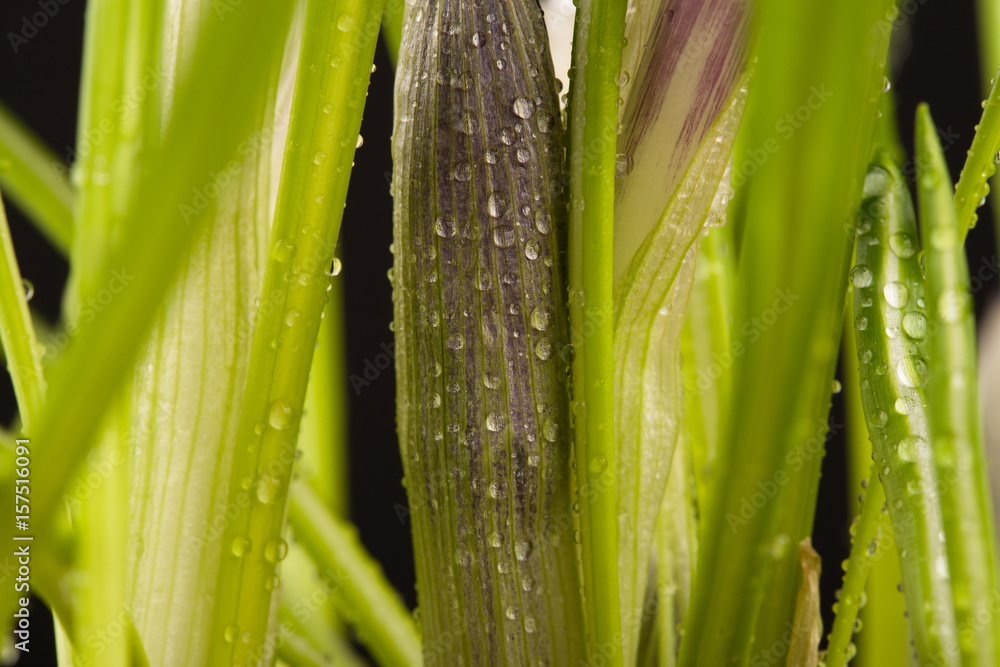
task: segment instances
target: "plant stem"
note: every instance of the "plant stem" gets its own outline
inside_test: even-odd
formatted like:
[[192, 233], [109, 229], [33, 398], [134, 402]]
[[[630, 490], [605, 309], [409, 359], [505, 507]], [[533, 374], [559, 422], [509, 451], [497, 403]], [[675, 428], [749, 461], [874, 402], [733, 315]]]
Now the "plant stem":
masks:
[[[277, 565], [288, 551], [281, 535], [307, 384], [333, 262], [369, 79], [376, 39], [368, 36], [381, 17], [382, 0], [308, 1], [286, 147], [240, 418], [227, 506], [239, 508], [223, 533], [223, 555], [213, 615], [213, 631], [216, 637], [239, 635], [250, 641], [211, 642], [209, 663], [245, 662], [268, 651], [268, 619]], [[239, 501], [253, 489], [249, 503]]]
[[[181, 82], [161, 152], [153, 159], [154, 173], [142, 179], [128, 202], [118, 243], [98, 272], [108, 282], [119, 276], [128, 280], [127, 290], [123, 288], [93, 321], [75, 326], [66, 350], [48, 374], [49, 390], [34, 437], [38, 441], [33, 474], [47, 480], [34, 497], [34, 521], [41, 526], [52, 519], [65, 485], [88, 450], [101, 419], [127, 372], [167, 292], [201, 225], [197, 216], [185, 225], [180, 220], [192, 188], [202, 187], [203, 169], [218, 170], [232, 157], [249, 124], [251, 105], [236, 107], [231, 114], [204, 114], [204, 108], [226, 108], [226, 99], [251, 99], [263, 92], [265, 84], [254, 73], [271, 61], [285, 32], [290, 8], [284, 4], [247, 0], [224, 21], [208, 13], [186, 78]], [[244, 46], [252, 34], [257, 48], [248, 53]], [[9, 522], [0, 532], [9, 539]]]
[[[569, 117], [569, 292], [571, 339], [577, 353], [572, 368], [573, 411], [576, 418], [575, 454], [581, 510], [584, 584], [589, 636], [588, 652], [592, 660], [601, 653], [612, 667], [622, 665], [621, 626], [618, 569], [618, 532], [613, 382], [614, 366], [613, 341], [613, 233], [616, 155], [618, 83], [626, 7], [624, 0], [581, 0], [576, 16], [573, 55], [576, 77], [571, 79]], [[606, 469], [610, 483], [601, 479]]]
[[382, 665], [389, 667], [407, 667], [422, 664], [421, 642], [412, 618], [375, 563], [360, 544], [354, 530], [332, 516], [319, 499], [305, 484], [293, 487], [289, 509], [289, 522], [297, 537], [311, 554], [323, 576], [331, 578], [332, 597], [339, 611], [356, 629], [360, 639]]
[[65, 167], [57, 156], [4, 106], [0, 104], [0, 186], [5, 188], [9, 198], [31, 218], [42, 233], [62, 255], [68, 254], [73, 239], [73, 190], [65, 174]]

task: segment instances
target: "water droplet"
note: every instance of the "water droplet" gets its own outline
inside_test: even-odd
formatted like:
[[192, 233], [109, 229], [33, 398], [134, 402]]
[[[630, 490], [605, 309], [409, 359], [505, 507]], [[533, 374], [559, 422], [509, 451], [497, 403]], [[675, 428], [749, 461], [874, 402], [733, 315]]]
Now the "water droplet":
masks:
[[867, 329], [868, 323], [868, 318], [862, 315], [855, 318], [855, 324], [856, 328], [860, 331]]
[[500, 535], [495, 531], [491, 533], [488, 539], [490, 544], [494, 548], [498, 548], [501, 546], [502, 542]]
[[912, 338], [917, 339], [922, 339], [926, 337], [928, 332], [928, 327], [926, 318], [920, 313], [916, 312], [910, 312], [905, 315], [902, 322], [904, 331]]
[[903, 415], [907, 415], [909, 412], [909, 407], [907, 403], [906, 399], [901, 397], [896, 399], [894, 406], [897, 413]]
[[296, 248], [292, 243], [285, 239], [279, 239], [275, 244], [273, 251], [273, 255], [276, 261], [282, 263], [289, 261], [295, 253]]
[[455, 180], [462, 182], [467, 182], [471, 179], [472, 173], [470, 165], [466, 162], [462, 162], [455, 166], [453, 172]]
[[850, 277], [852, 284], [857, 288], [862, 288], [870, 286], [872, 283], [873, 277], [871, 271], [866, 266], [858, 265], [851, 270]]
[[338, 257], [334, 257], [332, 261], [331, 268], [326, 274], [331, 277], [336, 276], [340, 274], [342, 270], [342, 262]]
[[455, 236], [456, 232], [456, 225], [454, 221], [446, 217], [442, 216], [437, 218], [435, 222], [435, 230], [438, 236], [442, 238], [449, 238]]
[[504, 248], [510, 247], [515, 244], [516, 236], [514, 228], [507, 225], [501, 225], [493, 229], [493, 236], [494, 242], [497, 247]]
[[881, 410], [876, 410], [869, 414], [870, 421], [872, 425], [879, 428], [884, 427], [887, 422], [887, 416], [885, 412]]
[[313, 162], [317, 165], [321, 165], [325, 163], [327, 157], [326, 153], [322, 152], [317, 152], [314, 156]]
[[281, 483], [277, 478], [269, 474], [265, 474], [259, 479], [256, 490], [256, 495], [259, 502], [266, 505], [272, 504], [277, 499], [278, 493]]
[[285, 322], [286, 326], [290, 327], [294, 326], [295, 323], [299, 317], [299, 311], [295, 309], [290, 309], [286, 314]]
[[451, 350], [461, 350], [464, 346], [464, 337], [459, 334], [453, 334], [447, 338], [446, 343], [446, 347]]
[[268, 416], [268, 422], [271, 427], [277, 430], [283, 430], [291, 426], [293, 413], [293, 408], [279, 398], [272, 402]]
[[273, 591], [279, 588], [280, 584], [280, 577], [277, 575], [273, 575], [265, 580], [264, 586], [267, 591]]
[[265, 545], [264, 550], [264, 559], [271, 563], [276, 563], [282, 560], [287, 556], [288, 550], [288, 546], [284, 539], [280, 537], [269, 540]]
[[529, 119], [535, 113], [535, 105], [528, 99], [524, 97], [517, 97], [513, 103], [513, 112], [519, 117], [523, 119]]
[[539, 331], [545, 331], [549, 326], [552, 320], [552, 310], [543, 306], [537, 306], [531, 311], [530, 319], [532, 326]]
[[832, 382], [832, 386], [831, 390], [833, 394], [839, 394], [842, 390], [842, 384], [839, 380], [835, 379]]
[[525, 254], [526, 258], [530, 260], [534, 260], [538, 258], [540, 251], [539, 245], [534, 241], [529, 241], [525, 246]]
[[236, 642], [240, 635], [240, 631], [238, 626], [234, 624], [230, 624], [225, 627], [224, 633], [224, 638], [227, 643], [232, 643]]
[[231, 547], [233, 555], [240, 559], [245, 556], [250, 552], [252, 545], [252, 541], [247, 535], [235, 537]]
[[338, 19], [337, 23], [337, 27], [340, 31], [347, 32], [353, 28], [355, 24], [354, 18], [346, 13], [341, 15]]
[[505, 427], [505, 421], [503, 415], [496, 413], [490, 413], [486, 419], [486, 426], [489, 431], [494, 432], [500, 432]]
[[905, 306], [909, 298], [909, 292], [907, 288], [902, 282], [895, 281], [886, 284], [883, 289], [883, 294], [889, 305], [895, 308], [901, 308]]
[[915, 355], [908, 355], [899, 361], [896, 366], [896, 373], [900, 382], [909, 387], [915, 388], [924, 386], [928, 379], [928, 373], [926, 363], [923, 359]]
[[496, 149], [491, 148], [486, 150], [485, 155], [487, 163], [492, 164], [497, 164], [499, 157], [498, 153]]
[[490, 216], [494, 218], [501, 218], [507, 211], [507, 202], [501, 194], [494, 192], [489, 195], [488, 200], [488, 211]]
[[553, 346], [549, 340], [543, 338], [536, 343], [535, 348], [535, 353], [539, 360], [546, 361], [552, 357], [553, 351]]
[[530, 152], [527, 148], [523, 147], [518, 147], [516, 150], [515, 155], [518, 162], [522, 164], [525, 164], [530, 161], [531, 156]]
[[472, 42], [475, 48], [479, 48], [485, 41], [480, 32], [473, 32], [472, 38]]
[[542, 234], [548, 234], [551, 228], [551, 219], [549, 215], [546, 211], [539, 210], [535, 215], [534, 220], [536, 229]]
[[364, 142], [363, 135], [359, 134], [356, 140], [355, 147], [357, 149], [363, 146]]
[[559, 424], [551, 419], [546, 419], [544, 424], [542, 424], [542, 437], [550, 442], [554, 442], [559, 439]]
[[912, 435], [902, 438], [897, 446], [897, 454], [903, 461], [914, 462], [918, 460], [920, 454], [920, 450], [926, 446], [926, 442], [919, 436]]
[[604, 456], [597, 456], [590, 461], [589, 468], [592, 473], [598, 474], [606, 470], [608, 465], [607, 460]]
[[25, 296], [26, 302], [30, 302], [35, 294], [35, 289], [33, 284], [30, 280], [22, 279], [22, 286]]
[[917, 245], [912, 236], [904, 232], [897, 232], [889, 237], [889, 246], [896, 255], [898, 257], [902, 259], [908, 259], [914, 255], [917, 251]]
[[615, 177], [620, 178], [627, 176], [632, 171], [633, 165], [633, 160], [631, 156], [623, 153], [616, 154]]
[[956, 324], [969, 314], [971, 307], [971, 299], [967, 291], [963, 289], [948, 289], [941, 294], [938, 301], [938, 310], [943, 321], [950, 324]]

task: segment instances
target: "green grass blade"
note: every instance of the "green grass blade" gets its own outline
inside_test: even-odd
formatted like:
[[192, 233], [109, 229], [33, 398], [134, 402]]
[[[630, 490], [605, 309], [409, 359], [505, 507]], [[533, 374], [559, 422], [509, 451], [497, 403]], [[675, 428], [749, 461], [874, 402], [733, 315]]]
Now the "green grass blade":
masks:
[[[945, 547], [939, 538], [945, 526], [936, 492], [939, 482], [931, 450], [923, 387], [926, 377], [928, 323], [921, 299], [924, 286], [919, 263], [915, 216], [903, 176], [887, 152], [879, 152], [866, 180], [866, 199], [859, 215], [856, 263], [850, 276], [854, 289], [855, 332], [863, 405], [878, 472], [884, 486], [900, 561], [903, 586], [917, 651], [924, 661], [942, 652], [957, 636]], [[944, 664], [957, 664], [954, 659]]]
[[354, 530], [331, 516], [317, 496], [304, 485], [295, 485], [289, 507], [289, 522], [297, 537], [307, 549], [322, 572], [332, 578], [330, 594], [338, 610], [356, 630], [360, 640], [384, 667], [407, 667], [422, 664], [421, 642], [412, 618], [375, 563], [360, 544]]
[[0, 275], [0, 339], [13, 385], [24, 434], [32, 435], [46, 390], [46, 385], [38, 349], [38, 345], [27, 303], [25, 285], [20, 273], [3, 205], [0, 200]]
[[732, 287], [735, 276], [735, 263], [731, 224], [710, 229], [699, 239], [694, 282], [682, 337], [681, 357], [682, 363], [685, 429], [690, 433], [692, 461], [699, 505], [707, 498], [712, 469], [718, 449], [723, 421], [731, 391], [731, 369], [734, 358], [729, 328], [732, 316]]
[[616, 159], [618, 83], [626, 9], [625, 0], [582, 0], [577, 9], [572, 60], [577, 75], [570, 80], [568, 174], [569, 225], [568, 272], [571, 339], [576, 352], [572, 370], [578, 493], [581, 500], [581, 521], [584, 587], [589, 637], [587, 654], [596, 660], [599, 649], [611, 667], [623, 665], [618, 564], [618, 524], [613, 384], [607, 380], [615, 375], [612, 320], [613, 312], [613, 233]]
[[[911, 653], [909, 624], [905, 616], [905, 601], [897, 586], [901, 580], [898, 555], [895, 539], [882, 539], [892, 531], [887, 512], [880, 519], [877, 552], [873, 557], [866, 585], [867, 602], [858, 613], [867, 631], [856, 640], [858, 652], [854, 663], [860, 667], [875, 667], [895, 662], [899, 656]], [[845, 406], [849, 469], [847, 489], [849, 489], [849, 513], [860, 513], [863, 498], [855, 492], [864, 485], [873, 483], [871, 478], [872, 452], [861, 396], [860, 375], [855, 361], [858, 357], [854, 326], [853, 289], [851, 285], [845, 316], [844, 331], [842, 338], [841, 367], [843, 374], [843, 398]]]
[[680, 665], [737, 665], [749, 659], [753, 642], [769, 647], [787, 631], [800, 572], [795, 545], [810, 535], [841, 321], [852, 231], [849, 224], [858, 204], [883, 78], [889, 36], [875, 29], [892, 3], [859, 1], [818, 5], [785, 0], [768, 0], [761, 5], [758, 61], [744, 125], [747, 151], [760, 151], [767, 157], [747, 184], [747, 214], [736, 287], [734, 329], [743, 354], [734, 361], [731, 405], [701, 531], [696, 579], [681, 645]]
[[[998, 595], [997, 547], [977, 388], [976, 334], [968, 272], [962, 238], [964, 230], [959, 226], [952, 197], [951, 182], [936, 131], [926, 104], [917, 109], [916, 129], [918, 201], [926, 259], [926, 297], [931, 320], [928, 379], [925, 364], [915, 364], [913, 376], [926, 380], [932, 448], [941, 481], [940, 495], [952, 584], [962, 666], [1000, 664], [1000, 616], [992, 610]], [[959, 658], [947, 647], [950, 660]]]
[[348, 667], [363, 667], [366, 663], [357, 655], [343, 629], [343, 624], [336, 612], [336, 606], [333, 599], [335, 579], [329, 571], [320, 572], [302, 543], [295, 539], [294, 533], [289, 541], [289, 553], [283, 564], [280, 578], [281, 590], [278, 614], [278, 632], [284, 635], [294, 634], [306, 639], [316, 650], [329, 657], [333, 664]]
[[861, 628], [856, 625], [859, 611], [864, 602], [866, 581], [874, 562], [872, 558], [877, 552], [877, 536], [883, 514], [882, 510], [886, 493], [877, 478], [873, 477], [867, 488], [861, 512], [851, 527], [852, 539], [851, 551], [843, 577], [843, 582], [835, 609], [835, 621], [829, 637], [826, 663], [827, 667], [845, 667], [857, 651], [852, 642], [852, 635]]
[[991, 89], [980, 121], [976, 129], [972, 144], [955, 189], [954, 200], [959, 228], [962, 238], [977, 221], [976, 211], [989, 193], [988, 180], [994, 175], [1000, 151], [1000, 86], [994, 77], [991, 85]]
[[299, 478], [307, 480], [314, 491], [335, 516], [346, 517], [348, 513], [349, 483], [348, 441], [347, 437], [348, 401], [346, 393], [345, 324], [343, 309], [343, 281], [335, 277], [331, 281], [332, 288], [328, 294], [329, 300], [324, 308], [307, 388], [299, 437], [302, 459], [298, 471]]
[[389, 55], [391, 62], [395, 65], [398, 59], [402, 33], [403, 18], [405, 9], [405, 4], [404, 0], [389, 0], [386, 4], [382, 18], [382, 37]]
[[64, 255], [68, 254], [73, 239], [73, 192], [60, 159], [4, 106], [0, 104], [0, 187], [4, 188], [9, 199], [25, 212], [54, 247]]
[[[234, 107], [231, 113], [205, 114], [203, 108], [230, 109], [229, 99], [251, 99], [262, 92], [266, 83], [256, 75], [274, 59], [288, 23], [289, 6], [258, 1], [245, 2], [223, 19], [208, 13], [187, 78], [181, 83], [161, 152], [149, 177], [142, 180], [136, 193], [129, 199], [120, 242], [98, 272], [107, 284], [117, 276], [135, 275], [126, 289], [112, 299], [93, 321], [73, 325], [71, 339], [60, 361], [51, 367], [49, 393], [34, 435], [38, 443], [33, 473], [46, 479], [46, 486], [38, 488], [34, 506], [36, 523], [44, 524], [52, 517], [64, 486], [87, 451], [100, 420], [125, 375], [182, 260], [201, 225], [195, 218], [184, 225], [182, 212], [191, 192], [203, 186], [203, 169], [218, 170], [232, 157], [249, 124], [251, 105]], [[248, 51], [245, 46], [251, 35], [257, 48]]]
[[[223, 556], [216, 588], [213, 633], [220, 638], [235, 626], [244, 641], [211, 643], [209, 663], [244, 662], [267, 651], [268, 617], [277, 565], [288, 549], [281, 536], [306, 389], [323, 308], [330, 288], [330, 275], [359, 131], [382, 8], [382, 0], [343, 0], [332, 2], [308, 1], [287, 140], [264, 278], [239, 421], [236, 453], [230, 479], [227, 506], [238, 508], [227, 523], [222, 538]], [[239, 502], [250, 487], [256, 491], [248, 506]]]
[[682, 409], [680, 359], [681, 335], [694, 275], [695, 241], [706, 225], [724, 217], [730, 189], [727, 177], [732, 147], [745, 104], [747, 89], [745, 81], [704, 137], [661, 217], [635, 255], [617, 290], [614, 338], [615, 435], [617, 450], [618, 515], [630, 517], [629, 523], [622, 522], [618, 558], [623, 618], [631, 621], [623, 624], [623, 658], [627, 664], [634, 663], [648, 581], [648, 574], [657, 519], [678, 436]]

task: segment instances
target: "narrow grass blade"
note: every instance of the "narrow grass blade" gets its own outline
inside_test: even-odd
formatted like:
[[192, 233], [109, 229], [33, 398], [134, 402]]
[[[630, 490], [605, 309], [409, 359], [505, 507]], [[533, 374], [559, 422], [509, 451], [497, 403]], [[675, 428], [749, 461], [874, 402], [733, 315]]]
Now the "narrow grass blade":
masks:
[[391, 61], [394, 65], [397, 63], [402, 34], [402, 30], [405, 7], [405, 0], [390, 0], [386, 4], [382, 19], [382, 37]]
[[846, 564], [838, 600], [835, 604], [835, 618], [833, 628], [828, 638], [826, 667], [845, 667], [856, 654], [857, 648], [852, 642], [852, 636], [862, 628], [858, 615], [866, 600], [865, 587], [868, 576], [874, 564], [873, 556], [877, 555], [877, 537], [882, 518], [885, 493], [881, 483], [876, 476], [872, 476], [866, 490], [861, 512], [851, 526], [852, 544], [849, 558]]
[[527, 664], [576, 665], [585, 655], [570, 479], [570, 421], [565, 368], [569, 357], [562, 255], [566, 215], [562, 193], [562, 134], [558, 100], [542, 15], [535, 0], [470, 2], [451, 1], [408, 3], [396, 83], [396, 123], [393, 144], [394, 250], [393, 285], [397, 391], [397, 424], [411, 514], [422, 630], [428, 663], [479, 665]]
[[211, 664], [260, 660], [271, 653], [268, 626], [278, 564], [288, 551], [281, 535], [309, 373], [332, 270], [351, 168], [356, 149], [383, 3], [379, 0], [307, 1], [294, 94], [262, 290], [256, 320], [237, 433], [237, 445], [224, 505], [231, 511], [222, 534], [223, 553], [216, 589], [211, 631], [216, 638], [231, 635], [234, 627], [240, 641], [212, 642], [208, 659]]
[[[678, 662], [684, 666], [741, 664], [751, 658], [753, 644], [769, 648], [786, 633], [801, 572], [794, 546], [811, 534], [843, 304], [853, 230], [850, 224], [859, 202], [883, 78], [889, 36], [875, 27], [891, 6], [889, 1], [805, 4], [789, 0], [767, 0], [761, 4], [758, 60], [744, 124], [746, 154], [764, 155], [754, 176], [747, 182], [746, 216], [735, 295], [734, 341], [742, 352], [734, 362], [732, 400], [700, 534], [698, 569]], [[785, 116], [797, 113], [805, 119], [792, 125]]]
[[[925, 395], [928, 325], [926, 309], [922, 306], [923, 280], [918, 258], [919, 247], [913, 206], [902, 174], [886, 151], [878, 153], [866, 179], [865, 199], [859, 215], [856, 265], [850, 274], [854, 289], [855, 333], [863, 404], [878, 473], [885, 488], [896, 545], [899, 550], [903, 588], [918, 654], [926, 661], [956, 641], [957, 636], [946, 550], [940, 538], [945, 525], [937, 493], [940, 482], [931, 449]], [[954, 657], [944, 664], [958, 664]]]
[[[335, 614], [334, 597], [338, 594], [337, 579], [334, 572], [324, 569], [322, 574], [302, 544], [293, 535], [289, 541], [289, 553], [282, 567], [280, 600], [276, 632], [284, 636], [297, 636], [303, 638], [335, 665], [343, 665], [347, 667], [363, 667], [366, 663], [352, 647], [349, 639], [341, 634], [342, 626]], [[332, 614], [336, 620], [336, 624], [331, 623]], [[322, 503], [322, 498], [316, 497]]]
[[577, 494], [582, 501], [580, 518], [583, 562], [585, 613], [589, 636], [586, 654], [596, 661], [599, 651], [611, 667], [623, 665], [623, 632], [619, 599], [617, 477], [615, 431], [614, 386], [606, 380], [615, 376], [613, 328], [613, 242], [618, 86], [626, 13], [626, 0], [580, 0], [576, 14], [572, 59], [575, 76], [570, 78], [569, 105], [568, 195], [569, 199], [568, 276], [571, 340], [576, 353], [571, 369], [575, 424], [574, 455], [577, 466]]
[[348, 401], [346, 393], [345, 324], [343, 309], [343, 281], [334, 276], [319, 331], [307, 388], [299, 437], [302, 455], [298, 470], [299, 479], [308, 481], [312, 489], [336, 517], [346, 517], [348, 513], [349, 481], [348, 443], [347, 439]]
[[635, 255], [617, 290], [614, 341], [615, 436], [617, 448], [618, 515], [630, 518], [620, 525], [618, 557], [623, 625], [623, 657], [627, 665], [634, 662], [641, 622], [656, 521], [678, 436], [682, 409], [680, 361], [681, 334], [694, 275], [695, 242], [705, 225], [715, 223], [724, 216], [731, 189], [727, 178], [731, 152], [748, 91], [744, 84], [708, 132], [658, 222]]
[[1000, 664], [1000, 615], [994, 612], [1000, 593], [998, 586], [997, 547], [977, 390], [975, 326], [966, 260], [962, 239], [964, 230], [958, 224], [951, 192], [951, 182], [933, 121], [925, 104], [917, 109], [916, 131], [918, 200], [926, 265], [926, 296], [932, 326], [929, 330], [929, 377], [926, 362], [916, 357], [908, 367], [896, 369], [902, 378], [927, 382], [931, 443], [941, 482], [940, 493], [949, 568], [951, 573], [960, 655], [946, 645], [947, 658], [966, 667]]
[[955, 189], [954, 198], [960, 234], [962, 238], [977, 221], [977, 209], [984, 204], [990, 188], [988, 182], [995, 173], [997, 163], [1000, 158], [1000, 87], [996, 78], [992, 78], [989, 96], [984, 103], [984, 110], [973, 139], [966, 161]]
[[[906, 610], [904, 597], [897, 587], [901, 579], [898, 554], [886, 506], [884, 505], [877, 532], [876, 554], [872, 555], [865, 591], [866, 604], [861, 605], [859, 616], [866, 630], [856, 641], [857, 656], [854, 662], [859, 667], [876, 667], [896, 661], [899, 656], [911, 654], [909, 622], [905, 616]], [[872, 497], [867, 493], [858, 494], [858, 490], [881, 482], [876, 475], [871, 475], [873, 454], [861, 397], [860, 375], [855, 361], [858, 357], [854, 326], [853, 285], [849, 289], [842, 340], [841, 363], [848, 452], [848, 511], [853, 514], [860, 513], [863, 499]], [[880, 494], [884, 497], [884, 487]]]
[[384, 667], [409, 667], [422, 663], [421, 640], [411, 616], [389, 584], [384, 579], [377, 565], [361, 546], [355, 532], [330, 515], [319, 499], [303, 484], [293, 489], [289, 510], [289, 522], [297, 537], [310, 553], [321, 572], [330, 578], [330, 594], [338, 610], [357, 631], [359, 639]]
[[9, 199], [25, 212], [54, 247], [64, 255], [68, 254], [73, 239], [73, 192], [60, 159], [4, 106], [0, 104], [0, 187], [3, 187]]
[[3, 205], [0, 200], [0, 336], [18, 407], [23, 432], [31, 434], [41, 407], [46, 388], [38, 345], [27, 302], [26, 286], [19, 269]]
[[708, 495], [712, 469], [714, 465], [731, 390], [731, 370], [735, 355], [731, 346], [732, 288], [735, 277], [735, 262], [731, 223], [707, 229], [699, 239], [694, 281], [681, 341], [681, 364], [684, 404], [684, 429], [689, 432], [692, 463], [699, 505], [703, 504]]

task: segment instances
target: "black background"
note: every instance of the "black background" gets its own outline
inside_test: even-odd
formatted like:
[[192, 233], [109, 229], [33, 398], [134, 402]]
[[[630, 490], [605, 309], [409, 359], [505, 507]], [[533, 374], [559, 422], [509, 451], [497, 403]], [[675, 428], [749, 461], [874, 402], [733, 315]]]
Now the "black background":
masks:
[[[393, 71], [383, 47], [379, 47], [363, 124], [364, 146], [357, 152], [341, 237], [346, 303], [348, 374], [363, 374], [366, 360], [374, 360], [393, 339], [388, 325], [392, 317], [391, 294], [386, 272], [391, 265], [391, 202], [389, 190], [392, 83]], [[927, 0], [906, 24], [906, 38], [897, 39], [894, 60], [898, 67], [895, 82], [901, 129], [907, 148], [912, 148], [913, 111], [920, 100], [929, 102], [937, 124], [961, 135], [946, 157], [956, 180], [981, 112], [980, 75], [972, 1]], [[67, 156], [74, 144], [85, 0], [71, 0], [16, 54], [5, 35], [20, 31], [22, 18], [38, 11], [37, 0], [1, 0], [0, 15], [0, 99], [48, 143], [59, 156]], [[352, 516], [368, 549], [383, 565], [387, 576], [411, 606], [415, 604], [414, 575], [408, 522], [401, 521], [395, 508], [406, 504], [394, 427], [394, 380], [391, 372], [385, 372], [358, 393], [350, 387], [351, 494]], [[822, 584], [824, 619], [829, 629], [833, 592], [840, 584], [839, 562], [847, 556], [849, 547], [847, 498], [858, 491], [845, 491], [845, 449], [839, 435], [828, 444], [817, 512], [814, 542], [825, 563]], [[11, 229], [22, 272], [36, 287], [33, 305], [52, 321], [57, 317], [68, 266], [13, 206], [7, 205]], [[996, 258], [989, 207], [980, 210], [981, 223], [970, 233], [968, 245], [971, 266]], [[45, 651], [51, 643], [51, 629], [38, 610], [33, 625], [32, 654], [19, 664], [54, 664], [53, 654]], [[7, 375], [0, 376], [0, 419], [7, 423], [14, 413], [14, 397]], [[976, 296], [978, 310], [999, 291], [996, 277]], [[834, 396], [834, 419], [842, 420], [840, 397]]]

